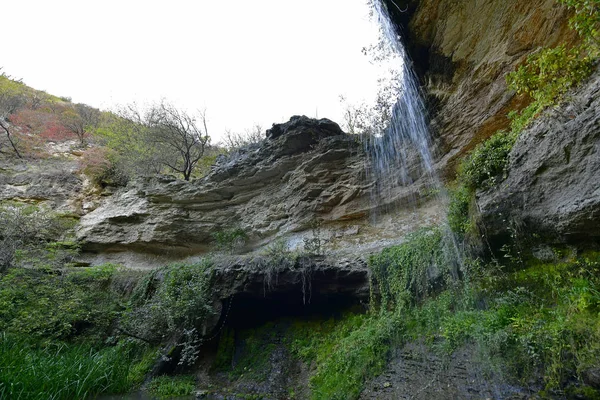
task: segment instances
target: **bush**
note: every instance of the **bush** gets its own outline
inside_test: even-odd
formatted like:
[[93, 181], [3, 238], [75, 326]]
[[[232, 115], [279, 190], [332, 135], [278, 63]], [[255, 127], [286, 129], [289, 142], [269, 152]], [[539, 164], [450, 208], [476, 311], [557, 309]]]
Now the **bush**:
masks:
[[440, 228], [432, 228], [421, 230], [411, 234], [403, 244], [385, 249], [380, 254], [369, 257], [369, 267], [372, 273], [373, 284], [377, 285], [379, 290], [380, 302], [383, 310], [413, 304], [423, 299], [433, 292], [435, 284], [440, 280], [444, 281], [452, 275], [453, 261], [444, 250], [444, 240]]
[[76, 334], [80, 338], [86, 336], [88, 340], [101, 342], [109, 336], [112, 326], [119, 314], [119, 296], [107, 289], [115, 271], [113, 266], [96, 267], [79, 271], [59, 273], [42, 270], [13, 268], [0, 278], [0, 330], [21, 336], [42, 339], [63, 339], [73, 338]]
[[510, 152], [517, 138], [517, 134], [501, 131], [476, 147], [474, 151], [465, 158], [459, 167], [458, 178], [459, 183], [463, 184], [467, 187], [473, 189], [487, 189], [496, 185], [500, 180], [504, 179], [507, 170]]
[[529, 56], [525, 64], [519, 66], [517, 70], [507, 75], [507, 82], [510, 88], [514, 90], [519, 94], [526, 94], [533, 98], [537, 105], [543, 107], [553, 104], [572, 87], [578, 84], [592, 72], [592, 60], [586, 55], [581, 47], [575, 47], [567, 49], [564, 44], [554, 48], [544, 49]]
[[0, 233], [0, 271], [15, 265], [19, 262], [35, 266], [50, 266], [55, 267], [59, 266], [77, 251], [76, 247], [70, 246], [62, 247], [55, 241], [66, 236], [71, 230], [73, 224], [69, 219], [63, 218], [47, 210], [35, 206], [9, 203], [0, 205], [0, 225], [2, 229]]
[[138, 284], [134, 290], [131, 299], [130, 309], [126, 317], [122, 320], [121, 324], [124, 331], [153, 343], [159, 343], [164, 339], [174, 334], [199, 328], [206, 319], [215, 312], [212, 307], [212, 263], [208, 260], [203, 260], [199, 263], [190, 265], [182, 264], [176, 264], [149, 272]]
[[248, 238], [247, 234], [243, 229], [239, 228], [232, 228], [218, 231], [213, 233], [212, 236], [216, 244], [217, 251], [223, 251], [232, 254], [236, 251], [244, 247]]
[[560, 0], [558, 1], [576, 12], [569, 22], [571, 28], [577, 31], [580, 35], [587, 43], [597, 47], [600, 43], [600, 0]]
[[473, 229], [473, 223], [470, 217], [470, 208], [474, 195], [473, 191], [464, 185], [460, 185], [449, 191], [449, 206], [447, 218], [450, 229], [462, 238]]

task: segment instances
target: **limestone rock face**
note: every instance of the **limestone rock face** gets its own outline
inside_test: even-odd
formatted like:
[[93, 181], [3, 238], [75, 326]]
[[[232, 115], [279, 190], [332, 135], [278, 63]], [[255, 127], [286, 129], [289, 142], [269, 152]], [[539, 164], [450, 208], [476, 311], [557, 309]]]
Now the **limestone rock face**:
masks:
[[351, 136], [344, 134], [336, 123], [325, 119], [317, 120], [296, 116], [285, 124], [275, 125], [267, 133], [267, 138], [261, 144], [244, 149], [233, 155], [221, 158], [207, 177], [197, 181], [187, 182], [167, 177], [160, 177], [140, 179], [114, 195], [102, 206], [82, 218], [78, 233], [80, 239], [84, 241], [88, 250], [98, 250], [125, 246], [131, 249], [162, 252], [167, 249], [191, 254], [203, 250], [212, 239], [211, 234], [219, 230], [237, 228], [243, 229], [248, 235], [252, 245], [263, 242], [276, 235], [307, 229], [312, 219], [317, 216], [327, 221], [353, 220], [364, 216], [369, 203], [363, 176], [364, 164], [361, 145]]
[[600, 241], [600, 162], [600, 74], [598, 71], [582, 88], [571, 94], [571, 99], [557, 109], [549, 111], [521, 134], [510, 155], [508, 178], [498, 188], [478, 194], [478, 203], [487, 232], [492, 236], [507, 233], [508, 224], [524, 227], [528, 231], [548, 234], [561, 240], [579, 242], [583, 240]]
[[467, 0], [455, 1], [433, 0], [383, 0], [395, 22], [400, 26], [405, 42], [428, 97], [429, 106], [432, 117], [431, 125], [437, 144], [438, 168], [449, 175], [453, 174], [456, 161], [475, 146], [498, 130], [507, 127], [509, 122], [506, 115], [510, 110], [524, 106], [507, 88], [505, 75], [511, 71], [529, 55], [542, 47], [552, 47], [562, 42], [573, 43], [578, 39], [568, 25], [569, 12], [555, 0]]
[[84, 185], [80, 177], [76, 175], [77, 164], [73, 162], [60, 160], [42, 160], [38, 162], [17, 160], [0, 164], [0, 201], [13, 201], [36, 204], [43, 204], [54, 210], [62, 212], [78, 212], [77, 198], [81, 193]]

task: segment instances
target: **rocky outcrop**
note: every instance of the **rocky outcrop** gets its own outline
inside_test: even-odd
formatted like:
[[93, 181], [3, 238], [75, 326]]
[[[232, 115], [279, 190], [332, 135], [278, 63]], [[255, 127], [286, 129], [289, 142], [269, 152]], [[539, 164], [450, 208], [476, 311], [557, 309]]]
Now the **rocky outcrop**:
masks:
[[[398, 213], [395, 220], [382, 219], [380, 229], [373, 229], [368, 218], [373, 208], [370, 196], [371, 185], [364, 178], [365, 159], [362, 145], [355, 136], [345, 134], [334, 122], [325, 119], [317, 120], [304, 117], [292, 117], [289, 122], [273, 126], [262, 143], [240, 150], [235, 154], [220, 159], [204, 179], [188, 182], [165, 176], [140, 179], [108, 198], [102, 206], [82, 218], [77, 234], [87, 252], [100, 252], [104, 255], [90, 262], [119, 262], [140, 267], [153, 263], [145, 253], [154, 253], [157, 258], [154, 263], [162, 263], [170, 259], [197, 254], [210, 250], [214, 232], [241, 228], [247, 235], [246, 249], [254, 249], [270, 242], [276, 237], [286, 236], [291, 247], [301, 246], [304, 238], [314, 236], [314, 221], [320, 221], [325, 235], [322, 239], [334, 248], [335, 242], [346, 241], [342, 246], [360, 252], [365, 241], [377, 246], [388, 244], [391, 237], [397, 240], [424, 223], [429, 225], [440, 219], [435, 202], [421, 208]], [[399, 189], [376, 206], [387, 207], [412, 197], [420, 188], [419, 184]], [[125, 250], [139, 253], [138, 260], [125, 255]]]
[[458, 159], [477, 144], [508, 125], [507, 113], [511, 110], [525, 106], [507, 89], [505, 74], [511, 71], [531, 53], [542, 47], [556, 45], [560, 43], [574, 43], [577, 39], [575, 34], [568, 26], [568, 11], [555, 0], [533, 0], [529, 1], [513, 0], [464, 0], [451, 2], [440, 0], [383, 0], [403, 34], [410, 54], [429, 99], [429, 106], [432, 117], [432, 130], [437, 139], [438, 168], [451, 176]]
[[513, 235], [519, 235], [521, 230], [531, 233], [545, 234], [561, 241], [573, 242], [590, 241], [600, 242], [600, 153], [600, 72], [597, 72], [582, 88], [570, 94], [570, 99], [558, 108], [548, 111], [529, 128], [521, 134], [510, 155], [508, 178], [495, 189], [478, 194], [478, 204], [487, 233], [491, 237], [508, 234], [507, 226], [513, 226]]
[[0, 166], [0, 201], [13, 201], [32, 204], [42, 204], [56, 211], [63, 212], [76, 212], [78, 208], [76, 200], [81, 193], [84, 185], [81, 178], [76, 174], [77, 166], [76, 162], [64, 160], [54, 160], [50, 159], [34, 161], [13, 160], [9, 162], [3, 162]]
[[233, 228], [243, 230], [249, 237], [249, 245], [256, 245], [267, 241], [274, 236], [306, 229], [316, 217], [329, 221], [345, 221], [364, 218], [368, 207], [368, 187], [363, 180], [363, 158], [360, 144], [351, 136], [344, 134], [337, 124], [325, 119], [316, 120], [305, 117], [294, 117], [287, 123], [273, 126], [267, 133], [267, 138], [260, 144], [243, 149], [228, 157], [222, 157], [204, 179], [188, 182], [169, 177], [156, 177], [141, 179], [115, 194], [101, 207], [82, 218], [78, 234], [88, 250], [100, 250], [126, 248], [158, 252], [168, 251], [191, 254], [206, 250], [214, 232]]

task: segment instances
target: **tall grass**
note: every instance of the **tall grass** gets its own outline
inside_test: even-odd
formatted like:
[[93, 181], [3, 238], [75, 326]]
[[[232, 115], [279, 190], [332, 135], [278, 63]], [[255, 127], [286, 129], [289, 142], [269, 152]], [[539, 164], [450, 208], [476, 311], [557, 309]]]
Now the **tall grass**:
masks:
[[67, 345], [63, 343], [32, 344], [15, 336], [2, 333], [0, 337], [0, 399], [7, 399], [49, 400], [70, 399], [84, 399], [100, 393], [115, 393], [127, 391], [130, 387], [128, 376], [131, 363], [129, 351], [121, 346], [105, 348], [97, 350], [88, 345]]

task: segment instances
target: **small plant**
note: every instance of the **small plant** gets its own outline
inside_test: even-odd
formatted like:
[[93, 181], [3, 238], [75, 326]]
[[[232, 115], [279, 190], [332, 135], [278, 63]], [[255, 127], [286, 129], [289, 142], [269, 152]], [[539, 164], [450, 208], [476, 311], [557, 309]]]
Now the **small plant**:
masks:
[[567, 48], [564, 44], [553, 48], [544, 49], [529, 56], [525, 64], [521, 65], [517, 70], [507, 75], [507, 82], [510, 88], [514, 90], [519, 94], [528, 94], [534, 101], [535, 107], [541, 109], [554, 103], [572, 87], [578, 84], [592, 72], [592, 61], [581, 47]]
[[159, 397], [160, 398], [170, 398], [184, 396], [191, 396], [195, 392], [196, 384], [194, 376], [185, 376], [159, 376], [151, 381], [148, 386], [148, 390], [151, 394]]
[[557, 0], [561, 3], [574, 10], [576, 12], [569, 22], [571, 28], [577, 31], [582, 38], [589, 44], [596, 46], [600, 46], [600, 0]]
[[449, 197], [450, 197], [448, 213], [448, 223], [452, 231], [461, 237], [463, 237], [474, 228], [470, 216], [470, 208], [474, 195], [473, 191], [464, 185], [459, 185], [449, 191]]
[[322, 220], [315, 218], [311, 220], [310, 225], [312, 233], [312, 237], [306, 237], [303, 239], [304, 243], [304, 250], [307, 254], [312, 255], [323, 255], [323, 248], [325, 241], [322, 235], [322, 229], [321, 231], [322, 224]]
[[217, 231], [212, 234], [213, 240], [215, 241], [217, 250], [225, 252], [231, 254], [233, 254], [243, 248], [246, 243], [248, 239], [248, 236], [244, 230], [240, 228], [234, 228]]
[[508, 157], [513, 146], [517, 138], [517, 134], [501, 131], [494, 135], [489, 139], [476, 147], [474, 151], [466, 157], [459, 167], [458, 178], [459, 182], [472, 189], [480, 188], [485, 189], [493, 187], [501, 180], [505, 177], [508, 165]]
[[[200, 328], [202, 324], [214, 311], [212, 307], [212, 263], [206, 259], [197, 264], [176, 264], [149, 272], [145, 278], [141, 279], [132, 294], [131, 299], [130, 309], [126, 317], [121, 320], [121, 328], [123, 332], [156, 344], [173, 334], [188, 332], [189, 336], [183, 335], [184, 343], [189, 345], [198, 341], [196, 329]], [[193, 349], [187, 349], [187, 354], [192, 358]]]

